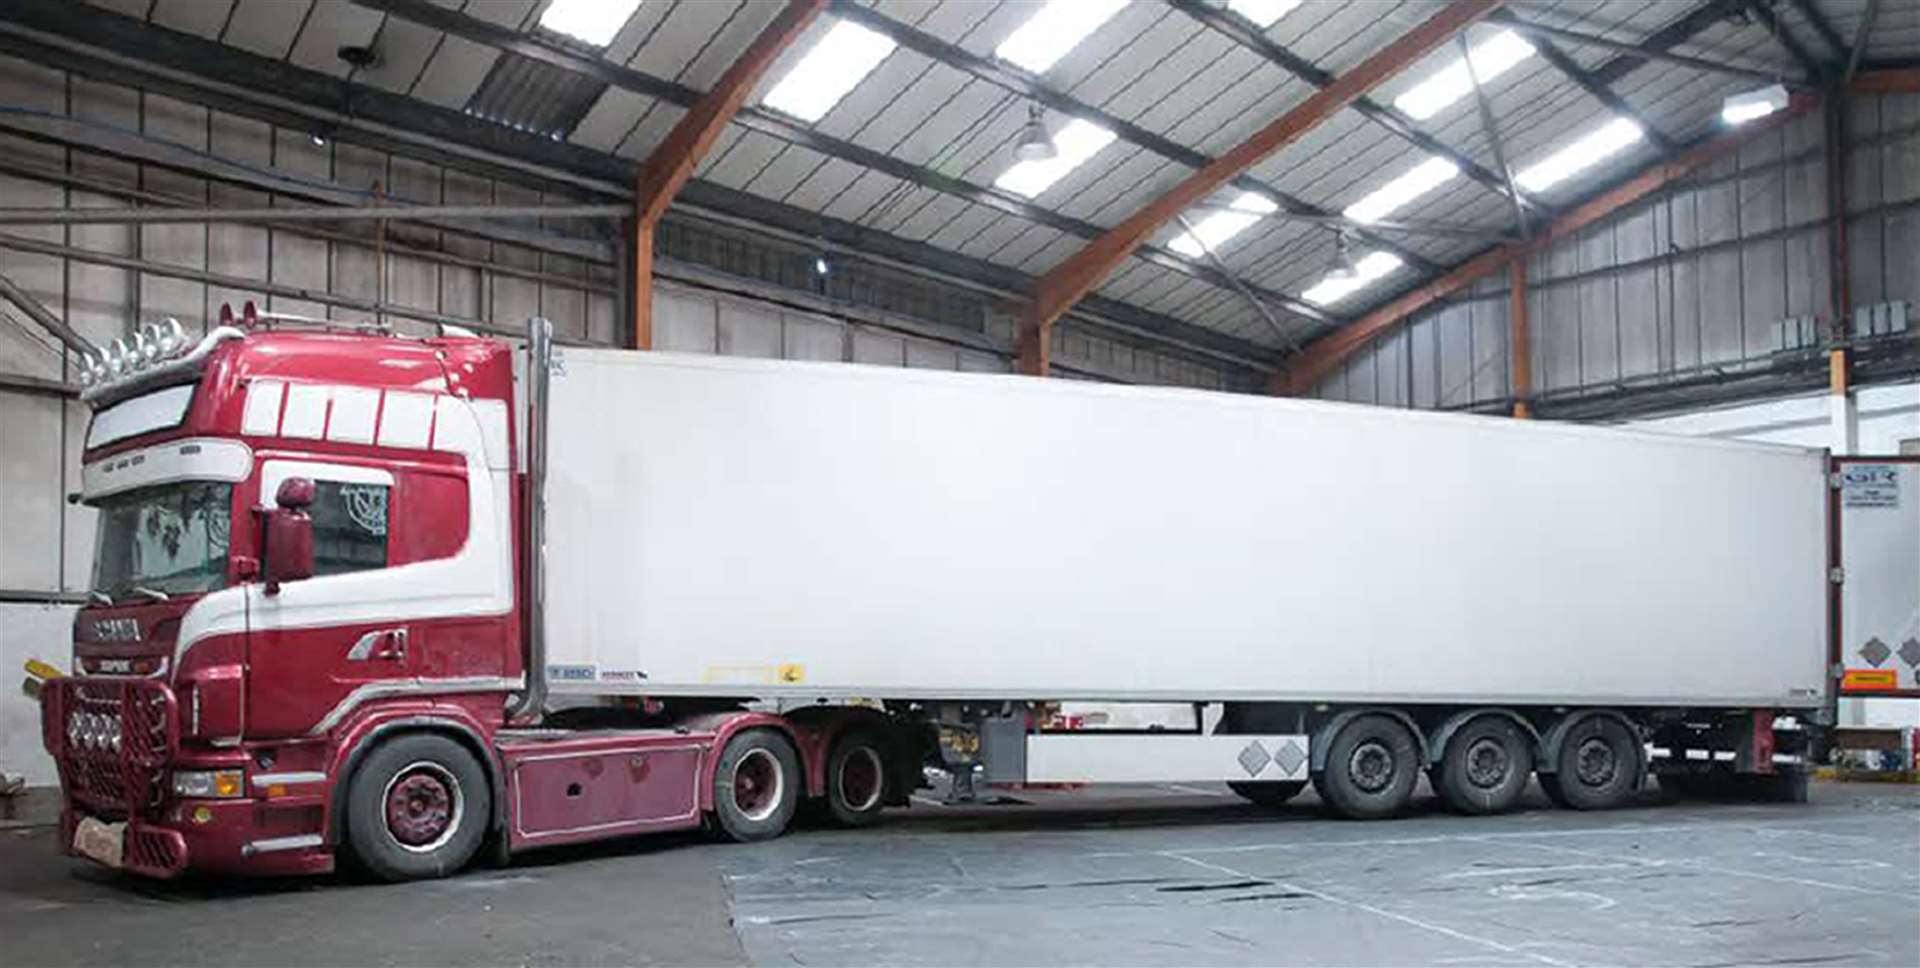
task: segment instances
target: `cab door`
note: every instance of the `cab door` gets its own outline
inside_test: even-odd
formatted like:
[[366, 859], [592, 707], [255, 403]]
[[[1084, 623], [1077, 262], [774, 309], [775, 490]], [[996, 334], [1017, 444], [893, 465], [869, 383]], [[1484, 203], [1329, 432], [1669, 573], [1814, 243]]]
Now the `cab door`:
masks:
[[315, 500], [308, 510], [314, 533], [314, 570], [311, 578], [284, 583], [271, 595], [262, 581], [248, 585], [249, 686], [246, 731], [250, 738], [290, 737], [323, 730], [324, 721], [384, 685], [413, 675], [413, 634], [403, 609], [381, 608], [379, 585], [392, 564], [392, 535], [396, 506], [395, 473], [381, 465], [293, 459], [267, 459], [260, 466], [261, 506], [271, 510], [281, 481], [302, 476], [315, 482]]

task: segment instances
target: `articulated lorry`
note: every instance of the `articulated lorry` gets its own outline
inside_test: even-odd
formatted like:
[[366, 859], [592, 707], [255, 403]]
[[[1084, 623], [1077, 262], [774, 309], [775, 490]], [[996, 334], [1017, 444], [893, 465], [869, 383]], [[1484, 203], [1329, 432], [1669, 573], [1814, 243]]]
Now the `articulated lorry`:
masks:
[[[1829, 466], [1823, 452], [1500, 419], [1028, 378], [555, 346], [545, 321], [533, 320], [525, 346], [454, 331], [430, 339], [256, 318], [250, 309], [195, 340], [160, 326], [88, 365], [82, 502], [100, 511], [92, 593], [73, 624], [73, 673], [43, 689], [44, 738], [62, 776], [65, 850], [147, 875], [323, 873], [345, 859], [385, 879], [429, 877], [543, 846], [699, 826], [742, 842], [780, 835], [803, 807], [841, 825], [866, 825], [944, 769], [961, 795], [976, 784], [1224, 781], [1253, 802], [1278, 805], [1311, 784], [1335, 814], [1374, 819], [1402, 812], [1422, 778], [1456, 811], [1509, 810], [1533, 777], [1563, 808], [1610, 808], [1657, 772], [1668, 785], [1804, 797], [1806, 759], [1833, 709]], [[1064, 702], [1191, 704], [1194, 729], [1060, 729]]]

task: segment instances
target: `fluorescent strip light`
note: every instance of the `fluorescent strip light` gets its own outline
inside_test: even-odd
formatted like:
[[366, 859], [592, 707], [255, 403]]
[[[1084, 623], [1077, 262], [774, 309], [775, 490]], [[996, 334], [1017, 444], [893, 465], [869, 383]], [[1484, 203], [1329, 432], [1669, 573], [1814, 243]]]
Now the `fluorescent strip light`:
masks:
[[1019, 161], [996, 179], [995, 186], [1031, 199], [1037, 196], [1061, 178], [1091, 158], [1103, 148], [1115, 140], [1113, 132], [1084, 120], [1074, 119], [1054, 135], [1053, 140], [1057, 153], [1054, 158]]
[[1301, 0], [1228, 0], [1226, 5], [1228, 9], [1240, 15], [1262, 29], [1269, 27], [1291, 11], [1300, 5]]
[[641, 0], [552, 0], [540, 16], [539, 25], [544, 29], [573, 38], [595, 47], [606, 47], [624, 26], [640, 5]]
[[1189, 258], [1202, 258], [1209, 250], [1217, 252], [1220, 245], [1259, 221], [1261, 217], [1278, 211], [1277, 204], [1261, 195], [1245, 192], [1238, 196], [1228, 209], [1214, 211], [1194, 226], [1191, 234], [1183, 233], [1169, 242], [1169, 247], [1176, 252]]
[[995, 53], [1000, 58], [1036, 73], [1044, 72], [1088, 35], [1126, 6], [1129, 0], [1051, 0], [1034, 14], [1000, 44]]
[[1395, 107], [1417, 120], [1427, 119], [1472, 92], [1474, 75], [1485, 85], [1535, 53], [1531, 45], [1511, 30], [1503, 30], [1470, 48], [1474, 74], [1469, 74], [1465, 58], [1458, 58], [1419, 84], [1398, 96], [1394, 101]]
[[1460, 168], [1452, 162], [1442, 158], [1431, 158], [1425, 162], [1406, 172], [1347, 207], [1342, 213], [1350, 220], [1367, 223], [1377, 221], [1457, 176]]
[[1789, 94], [1783, 85], [1776, 84], [1769, 87], [1730, 96], [1723, 103], [1722, 120], [1729, 125], [1737, 125], [1766, 116], [1786, 108], [1789, 102]]
[[895, 43], [885, 36], [853, 22], [841, 20], [833, 25], [763, 99], [763, 104], [804, 121], [813, 122], [821, 118], [895, 49]]
[[1349, 278], [1327, 277], [1301, 294], [1303, 299], [1316, 305], [1325, 306], [1339, 301], [1362, 288], [1400, 268], [1403, 264], [1403, 259], [1388, 252], [1375, 251], [1358, 260], [1355, 266], [1356, 274]]
[[1645, 136], [1640, 126], [1628, 119], [1616, 118], [1600, 128], [1585, 135], [1541, 161], [1521, 171], [1516, 177], [1520, 187], [1530, 192], [1542, 191], [1606, 159], [1639, 142]]

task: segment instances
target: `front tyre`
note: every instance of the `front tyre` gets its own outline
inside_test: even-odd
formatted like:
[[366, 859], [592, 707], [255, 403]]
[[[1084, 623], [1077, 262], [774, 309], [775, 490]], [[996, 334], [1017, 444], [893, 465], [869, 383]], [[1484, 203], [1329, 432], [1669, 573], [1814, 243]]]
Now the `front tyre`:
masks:
[[720, 831], [733, 841], [746, 842], [770, 839], [784, 833], [794, 816], [802, 786], [798, 758], [790, 742], [775, 730], [759, 728], [742, 731], [728, 741], [716, 766], [713, 783], [714, 816]]
[[401, 881], [445, 876], [464, 867], [480, 847], [491, 817], [491, 789], [480, 763], [462, 744], [437, 734], [415, 734], [396, 738], [373, 749], [355, 772], [347, 796], [347, 845], [362, 868], [384, 881]]

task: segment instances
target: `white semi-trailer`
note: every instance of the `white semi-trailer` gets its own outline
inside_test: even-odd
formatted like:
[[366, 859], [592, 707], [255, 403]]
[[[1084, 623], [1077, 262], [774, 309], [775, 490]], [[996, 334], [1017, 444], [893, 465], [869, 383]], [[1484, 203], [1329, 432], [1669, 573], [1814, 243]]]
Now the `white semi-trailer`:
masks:
[[[526, 350], [463, 333], [421, 341], [372, 330], [292, 327], [246, 314], [193, 343], [175, 326], [142, 332], [142, 350], [90, 367], [83, 499], [102, 511], [93, 595], [75, 622], [75, 676], [46, 684], [44, 737], [62, 772], [68, 850], [161, 877], [192, 867], [268, 874], [325, 871], [343, 850], [388, 878], [445, 874], [491, 843], [497, 853], [709, 823], [743, 841], [780, 834], [805, 799], [844, 824], [868, 824], [940, 767], [963, 796], [976, 782], [1225, 781], [1253, 801], [1277, 804], [1312, 783], [1335, 812], [1382, 817], [1406, 807], [1421, 776], [1456, 810], [1507, 810], [1533, 777], [1563, 806], [1617, 805], [1655, 771], [1671, 787], [1801, 796], [1813, 728], [1832, 721], [1830, 479], [1822, 452], [1554, 425], [1200, 392], [881, 368], [555, 348], [537, 320]], [[1066, 702], [1191, 704], [1192, 729], [1069, 729]]]
[[[552, 692], [879, 704], [939, 723], [946, 759], [1000, 781], [1224, 780], [1261, 799], [1282, 799], [1312, 777], [1337, 808], [1366, 816], [1397, 811], [1426, 767], [1449, 802], [1478, 811], [1509, 806], [1533, 770], [1555, 797], [1584, 807], [1614, 803], [1642, 779], [1649, 747], [1688, 770], [1687, 750], [1793, 784], [1771, 723], [1798, 724], [1827, 701], [1827, 463], [1821, 451], [1667, 437], [1584, 427], [1189, 391], [899, 369], [571, 349], [558, 351], [549, 399], [547, 668]], [[1221, 734], [1133, 735], [1040, 732], [1033, 710], [1061, 701], [1225, 703]]]

